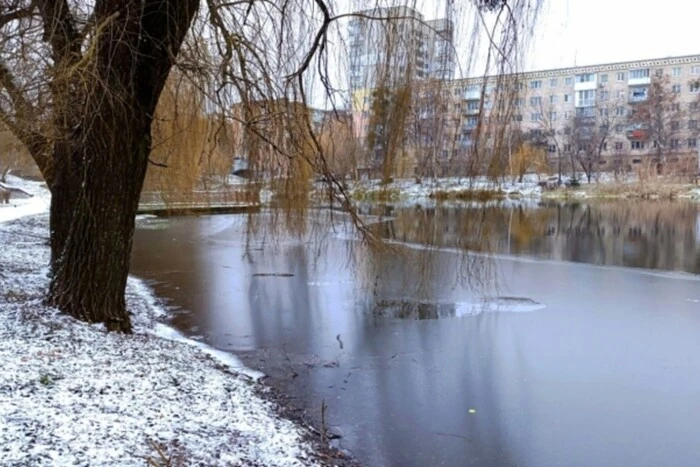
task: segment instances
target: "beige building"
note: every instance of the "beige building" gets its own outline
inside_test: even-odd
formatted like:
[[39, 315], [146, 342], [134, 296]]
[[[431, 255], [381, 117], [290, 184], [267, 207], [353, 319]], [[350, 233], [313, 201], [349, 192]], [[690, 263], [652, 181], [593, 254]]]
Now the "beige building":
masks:
[[[617, 170], [623, 172], [643, 170], [695, 175], [698, 171], [698, 140], [700, 129], [700, 55], [693, 55], [538, 71], [510, 75], [452, 80], [420, 80], [414, 83], [411, 129], [406, 134], [406, 152], [413, 160], [403, 162], [396, 176], [433, 173], [442, 176], [481, 172], [500, 160], [501, 167], [506, 166], [518, 141], [526, 141], [546, 151], [551, 171], [570, 172], [572, 164], [579, 172], [585, 166], [593, 172]], [[369, 87], [354, 90], [352, 106], [356, 137], [361, 139], [366, 136], [371, 119], [373, 93]]]
[[440, 153], [447, 168], [458, 169], [475, 151], [475, 146], [493, 136], [495, 129], [507, 125], [509, 132], [518, 130], [530, 140], [538, 142], [548, 152], [551, 165], [555, 166], [560, 159], [564, 166], [585, 162], [595, 164], [595, 170], [632, 170], [644, 166], [695, 174], [698, 169], [698, 144], [700, 112], [700, 55], [695, 55], [538, 71], [500, 77], [476, 78], [451, 81], [448, 86], [451, 97], [449, 129], [452, 139], [445, 139]]

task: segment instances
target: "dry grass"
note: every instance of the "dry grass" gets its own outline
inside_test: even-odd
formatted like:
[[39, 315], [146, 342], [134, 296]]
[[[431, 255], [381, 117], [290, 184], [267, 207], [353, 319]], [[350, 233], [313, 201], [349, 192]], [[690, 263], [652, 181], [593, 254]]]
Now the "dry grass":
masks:
[[503, 199], [507, 197], [507, 195], [504, 191], [500, 190], [470, 189], [462, 189], [464, 190], [449, 191], [439, 190], [433, 191], [430, 195], [431, 198], [437, 201], [448, 201], [452, 200], [467, 201], [479, 201], [483, 202], [487, 201]]

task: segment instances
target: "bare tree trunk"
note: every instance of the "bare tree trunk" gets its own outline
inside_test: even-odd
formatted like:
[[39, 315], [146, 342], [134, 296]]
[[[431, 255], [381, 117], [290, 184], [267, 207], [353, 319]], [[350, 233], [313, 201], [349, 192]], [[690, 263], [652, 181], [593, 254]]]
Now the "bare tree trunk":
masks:
[[55, 182], [52, 187], [52, 202], [50, 214], [51, 234], [51, 280], [48, 298], [49, 304], [76, 318], [89, 322], [102, 322], [111, 330], [126, 332], [131, 331], [131, 321], [125, 305], [124, 292], [130, 264], [130, 254], [135, 224], [135, 218], [150, 151], [150, 117], [133, 112], [120, 112], [118, 117], [101, 114], [101, 123], [80, 136], [77, 144], [64, 143], [56, 145], [55, 161], [62, 161], [55, 168]]

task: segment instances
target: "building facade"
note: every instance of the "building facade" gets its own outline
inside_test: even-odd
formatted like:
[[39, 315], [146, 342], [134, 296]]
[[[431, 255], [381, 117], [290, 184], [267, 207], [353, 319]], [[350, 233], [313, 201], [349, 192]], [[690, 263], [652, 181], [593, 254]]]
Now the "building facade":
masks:
[[530, 141], [545, 148], [553, 164], [562, 159], [565, 166], [590, 164], [594, 170], [632, 170], [650, 165], [659, 170], [697, 173], [700, 111], [700, 55], [693, 55], [529, 72], [510, 76], [455, 80], [449, 83], [451, 100], [449, 132], [454, 139], [443, 141], [442, 156], [456, 163], [470, 156], [480, 137], [497, 127], [507, 125], [510, 132], [517, 131]]
[[367, 88], [374, 88], [380, 85], [392, 87], [409, 80], [436, 79], [449, 80], [454, 77], [456, 62], [453, 41], [454, 29], [452, 21], [446, 18], [426, 21], [421, 13], [409, 7], [408, 6], [381, 8], [357, 12], [348, 25], [349, 47], [349, 66], [348, 81], [351, 92]]
[[[551, 170], [628, 171], [645, 169], [650, 171], [698, 174], [698, 140], [700, 133], [700, 55], [692, 55], [538, 71], [501, 76], [447, 80], [416, 81], [414, 85], [414, 128], [427, 127], [436, 140], [414, 132], [415, 139], [407, 142], [414, 161], [404, 164], [399, 177], [425, 172], [426, 160], [439, 167], [433, 171], [441, 176], [481, 172], [496, 159], [509, 161], [517, 142], [526, 141], [546, 152]], [[367, 134], [371, 120], [373, 95], [371, 88], [361, 88], [353, 93], [353, 117], [356, 135], [361, 139]]]

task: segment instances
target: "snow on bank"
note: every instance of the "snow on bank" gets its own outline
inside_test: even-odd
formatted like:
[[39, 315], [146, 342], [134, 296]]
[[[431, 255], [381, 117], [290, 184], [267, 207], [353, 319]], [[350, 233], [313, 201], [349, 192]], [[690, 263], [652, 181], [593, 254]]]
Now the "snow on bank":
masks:
[[8, 186], [15, 187], [20, 189], [32, 195], [32, 198], [18, 199], [11, 199], [9, 204], [0, 204], [0, 223], [11, 221], [22, 217], [44, 213], [48, 211], [50, 203], [50, 197], [47, 190], [44, 188], [44, 184], [39, 182], [33, 182], [9, 175], [8, 178]]
[[172, 457], [172, 465], [264, 465], [295, 466], [316, 464], [312, 446], [304, 440], [305, 431], [276, 415], [274, 405], [260, 398], [255, 392], [264, 388], [229, 368], [200, 348], [156, 336], [167, 332], [155, 322], [162, 312], [140, 282], [130, 278], [126, 299], [134, 319], [136, 333], [130, 336], [107, 333], [102, 325], [90, 325], [73, 320], [43, 305], [41, 299], [47, 285], [47, 219], [44, 214], [0, 225], [0, 243], [7, 247], [0, 250], [0, 409], [0, 464], [9, 466], [104, 465], [145, 465], [150, 459], [165, 466], [157, 449]]
[[424, 177], [419, 184], [416, 179], [398, 179], [383, 186], [379, 180], [366, 180], [350, 183], [349, 192], [356, 200], [374, 203], [384, 202], [402, 206], [418, 205], [431, 206], [446, 202], [455, 206], [475, 201], [480, 202], [487, 200], [508, 203], [526, 204], [546, 199], [631, 198], [639, 197], [648, 198], [664, 198], [675, 197], [696, 200], [700, 199], [700, 188], [672, 177], [654, 179], [652, 183], [643, 184], [635, 174], [615, 175], [611, 173], [600, 173], [589, 183], [583, 173], [576, 173], [577, 187], [569, 186], [573, 179], [569, 176], [562, 176], [563, 187], [555, 189], [558, 177], [541, 174], [526, 174], [520, 182], [511, 178], [495, 181], [483, 176], [459, 178], [453, 177], [433, 179]]
[[486, 177], [461, 178], [451, 177], [452, 178], [424, 179], [418, 184], [415, 179], [398, 179], [387, 185], [382, 185], [379, 180], [367, 180], [359, 182], [350, 187], [350, 192], [353, 196], [361, 198], [379, 195], [383, 192], [390, 197], [391, 201], [408, 200], [425, 203], [431, 201], [436, 194], [443, 196], [457, 195], [466, 191], [479, 192], [490, 192], [497, 193], [505, 197], [518, 198], [537, 198], [543, 193], [536, 177], [526, 177], [523, 182], [505, 181], [496, 183]]

